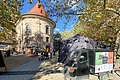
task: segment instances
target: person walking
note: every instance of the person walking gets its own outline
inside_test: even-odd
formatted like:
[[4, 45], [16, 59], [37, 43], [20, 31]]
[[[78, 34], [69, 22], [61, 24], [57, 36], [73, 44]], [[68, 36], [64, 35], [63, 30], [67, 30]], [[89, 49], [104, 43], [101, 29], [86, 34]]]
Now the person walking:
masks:
[[45, 56], [47, 60], [49, 58], [48, 54], [50, 50], [48, 46], [46, 46], [45, 52]]
[[8, 58], [10, 55], [10, 49], [6, 51], [6, 54]]
[[25, 47], [23, 50], [23, 54], [25, 54]]
[[38, 56], [39, 51], [37, 50], [39, 49], [35, 49], [36, 56]]

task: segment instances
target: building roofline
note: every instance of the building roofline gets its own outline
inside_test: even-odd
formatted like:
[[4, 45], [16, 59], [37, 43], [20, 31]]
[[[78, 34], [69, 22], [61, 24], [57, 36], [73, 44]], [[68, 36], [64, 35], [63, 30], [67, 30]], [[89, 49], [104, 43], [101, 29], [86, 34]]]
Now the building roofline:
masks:
[[[34, 6], [27, 14], [37, 14], [42, 16], [47, 17], [47, 14], [45, 10], [44, 9], [44, 8], [40, 2], [37, 2]], [[41, 11], [42, 11], [42, 12], [41, 13]]]
[[36, 15], [36, 18], [41, 18], [46, 19], [53, 24], [54, 28], [56, 27], [56, 23], [51, 19], [47, 17], [42, 16], [37, 14], [30, 14], [26, 13], [28, 14], [23, 14], [22, 13], [21, 18], [19, 18], [15, 25], [16, 25], [22, 20], [28, 16], [30, 17], [32, 17], [28, 15], [33, 15], [34, 18]]

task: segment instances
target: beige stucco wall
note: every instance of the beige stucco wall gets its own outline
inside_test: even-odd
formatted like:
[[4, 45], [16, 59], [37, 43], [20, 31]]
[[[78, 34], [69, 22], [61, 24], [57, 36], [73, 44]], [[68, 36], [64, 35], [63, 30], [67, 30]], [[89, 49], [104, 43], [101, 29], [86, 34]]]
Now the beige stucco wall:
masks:
[[[24, 40], [25, 42], [26, 32], [25, 34], [26, 30], [26, 27], [28, 24], [31, 30], [31, 35], [30, 33], [29, 37], [35, 37], [35, 35], [36, 33], [41, 35], [43, 38], [42, 42], [41, 40], [42, 43], [41, 43], [45, 48], [45, 45], [50, 44], [52, 42], [53, 32], [55, 25], [55, 24], [51, 19], [37, 15], [30, 14], [32, 15], [28, 14], [30, 15], [24, 14], [26, 15], [23, 15], [21, 19], [17, 21], [16, 26], [16, 31], [17, 33], [16, 38], [18, 42], [18, 51], [21, 51], [20, 48], [21, 50], [21, 47], [25, 46], [24, 43], [25, 45]], [[48, 30], [49, 34], [46, 34], [46, 25], [50, 26], [49, 27], [49, 32]], [[47, 44], [46, 40], [46, 37], [49, 37], [49, 41]], [[20, 41], [21, 39], [21, 43]]]

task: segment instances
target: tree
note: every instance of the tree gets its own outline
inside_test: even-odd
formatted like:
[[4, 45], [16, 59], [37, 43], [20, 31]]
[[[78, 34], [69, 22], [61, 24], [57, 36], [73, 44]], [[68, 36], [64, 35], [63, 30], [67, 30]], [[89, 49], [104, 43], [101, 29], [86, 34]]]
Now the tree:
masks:
[[[104, 12], [108, 12], [106, 14], [110, 12], [111, 14], [112, 12], [118, 15], [120, 15], [119, 6], [120, 5], [119, 0], [111, 0], [113, 1], [107, 0], [37, 0], [47, 9], [47, 13], [49, 17], [54, 17], [55, 20], [56, 18], [56, 22], [61, 19], [64, 18], [66, 19], [66, 22], [64, 22], [64, 29], [65, 27], [70, 20], [77, 20], [75, 21], [79, 22], [78, 16], [76, 15], [83, 15], [81, 16], [85, 15], [83, 16], [87, 15], [91, 15], [91, 13], [93, 17], [94, 14], [92, 13], [96, 13], [96, 17], [98, 13], [98, 17], [100, 14], [104, 14]], [[28, 0], [29, 3], [32, 4], [32, 2], [35, 0]], [[113, 17], [110, 15], [109, 15], [109, 16]], [[104, 17], [106, 17], [105, 15]]]
[[[48, 17], [53, 18], [54, 18], [54, 19], [57, 24], [57, 20], [58, 21], [61, 19], [66, 19], [66, 21], [64, 23], [64, 27], [62, 28], [66, 28], [67, 23], [71, 20], [76, 20], [77, 22], [77, 18], [76, 15], [73, 14], [75, 14], [81, 11], [83, 11], [83, 5], [84, 7], [83, 3], [84, 4], [83, 0], [38, 0], [44, 7], [46, 9]], [[33, 0], [28, 0], [28, 3], [33, 4], [31, 3], [35, 1]], [[38, 7], [40, 6], [42, 5], [38, 5]], [[70, 14], [71, 14], [73, 15], [69, 15]], [[24, 3], [24, 0], [23, 1]]]
[[70, 38], [74, 35], [73, 34], [72, 32], [67, 30], [68, 31], [60, 32], [62, 39], [66, 39], [65, 40]]
[[[119, 0], [110, 0], [112, 1], [105, 0], [105, 5], [103, 5], [103, 0], [85, 0], [85, 3], [86, 5], [84, 9], [84, 12], [88, 12], [84, 14], [79, 16], [79, 18], [80, 22], [77, 22], [73, 29], [73, 32], [76, 33], [76, 32], [85, 36], [91, 37], [92, 39], [96, 39], [104, 42], [105, 43], [111, 43], [112, 46], [115, 42], [117, 37], [117, 33], [120, 29], [120, 15], [118, 14], [119, 8]], [[112, 10], [107, 10], [110, 9]], [[112, 11], [113, 10], [115, 11]]]
[[[36, 48], [41, 47], [42, 48], [43, 47], [45, 43], [43, 40], [43, 35], [42, 37], [41, 33], [37, 32], [33, 34], [35, 35], [33, 36], [31, 36], [31, 33], [27, 34], [25, 34], [25, 43], [24, 41], [25, 47], [38, 47]], [[43, 42], [44, 44], [42, 44]]]
[[56, 34], [54, 34], [53, 38], [54, 36], [54, 40], [61, 40], [62, 38], [60, 33], [58, 31]]
[[[106, 23], [103, 21], [104, 22], [99, 22], [102, 21], [102, 16], [103, 17], [106, 18], [104, 17], [108, 17], [104, 20], [106, 21], [107, 18], [108, 21], [107, 23], [111, 22], [108, 19], [110, 19], [114, 16], [112, 15], [116, 15], [114, 14], [115, 12], [117, 16], [118, 14], [119, 16], [120, 11], [119, 13], [119, 7], [118, 7], [120, 3], [119, 4], [119, 0], [111, 0], [113, 1], [107, 0], [38, 0], [43, 6], [44, 4], [45, 9], [46, 8], [48, 16], [50, 17], [54, 17], [56, 19], [56, 23], [59, 19], [65, 18], [66, 20], [67, 21], [63, 23], [66, 25], [67, 25], [67, 23], [71, 20], [75, 20], [79, 22], [79, 20], [85, 22], [85, 21], [88, 23], [86, 24], [91, 26], [92, 23], [92, 27], [93, 26], [100, 25], [103, 23]], [[94, 20], [98, 20], [100, 21], [96, 24], [93, 24], [94, 22]], [[29, 3], [32, 4], [32, 1], [35, 1], [33, 0], [28, 0]], [[113, 19], [119, 18], [117, 20], [120, 18], [118, 17], [116, 17], [112, 19], [113, 23], [114, 21]], [[23, 3], [24, 1], [25, 0], [20, 0], [20, 3]], [[87, 18], [94, 18], [93, 22], [91, 19], [89, 19]], [[11, 1], [9, 1], [3, 0], [7, 3]], [[81, 15], [82, 17], [75, 16], [77, 15]], [[18, 2], [19, 1], [13, 0], [14, 1]], [[99, 14], [101, 17], [101, 18], [99, 18]], [[116, 23], [120, 21], [116, 21], [115, 21]], [[106, 16], [102, 15], [105, 14], [106, 14]], [[96, 15], [95, 19], [94, 16], [94, 15]], [[38, 7], [40, 6], [42, 5], [38, 5]], [[107, 16], [111, 16], [110, 18]], [[91, 16], [86, 16], [89, 15]], [[78, 17], [79, 19], [78, 21]], [[110, 15], [107, 15], [108, 14]], [[83, 19], [85, 20], [82, 20]], [[65, 26], [64, 27], [65, 29]]]
[[0, 33], [0, 41], [11, 41], [9, 42], [13, 41], [11, 42], [15, 41], [15, 33], [16, 35], [15, 25], [16, 19], [17, 21], [20, 16], [20, 10], [22, 6], [21, 2], [17, 0], [1, 0], [0, 3], [0, 11], [1, 9], [0, 14], [0, 25], [2, 28], [3, 29]]
[[53, 41], [54, 48], [55, 50], [59, 50], [60, 47], [60, 43], [62, 39], [61, 35], [58, 31], [56, 34], [55, 33], [53, 37], [54, 43]]
[[[13, 37], [12, 35], [14, 35], [15, 31], [15, 24], [16, 20], [20, 17], [20, 10], [22, 6], [22, 5], [24, 2], [24, 0], [1, 0], [0, 3], [0, 11], [1, 9], [0, 16], [0, 26], [4, 27], [2, 32], [0, 34], [1, 38], [0, 36], [1, 40], [9, 40], [11, 41]], [[81, 1], [83, 0], [37, 0], [47, 9], [47, 13], [49, 17], [54, 17], [56, 19], [56, 23], [59, 19], [63, 18], [67, 19], [65, 23], [64, 21], [64, 24], [67, 25], [68, 21], [74, 18], [70, 15], [65, 15], [67, 14], [71, 13], [70, 14], [76, 13], [76, 10], [74, 10], [75, 8], [81, 10], [82, 10], [82, 7], [79, 5], [82, 5]], [[28, 0], [28, 3], [32, 4], [33, 3], [31, 2], [35, 0]], [[38, 7], [40, 6], [42, 5], [38, 5]], [[75, 17], [74, 17], [75, 19], [77, 18]]]

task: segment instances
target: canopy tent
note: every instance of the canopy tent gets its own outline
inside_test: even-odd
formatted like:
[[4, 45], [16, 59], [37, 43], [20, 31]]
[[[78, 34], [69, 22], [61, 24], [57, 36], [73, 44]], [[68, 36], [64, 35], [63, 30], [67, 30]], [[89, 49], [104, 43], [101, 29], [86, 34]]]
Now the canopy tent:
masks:
[[81, 36], [78, 34], [76, 35], [71, 38], [67, 40], [62, 41], [62, 43], [60, 47], [61, 47], [60, 52], [60, 61], [63, 61], [68, 57], [66, 56], [70, 54], [67, 54], [74, 50], [81, 49], [95, 49], [96, 47], [96, 42], [93, 40], [87, 37]]

